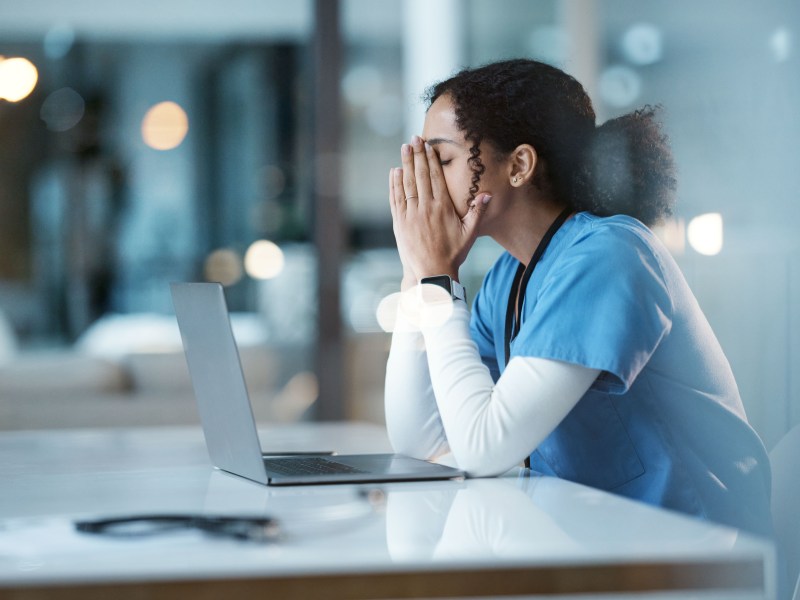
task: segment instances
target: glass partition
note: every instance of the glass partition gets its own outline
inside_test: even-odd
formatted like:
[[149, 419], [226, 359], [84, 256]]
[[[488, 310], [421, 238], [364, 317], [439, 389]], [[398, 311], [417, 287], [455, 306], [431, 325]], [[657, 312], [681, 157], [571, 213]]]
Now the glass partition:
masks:
[[[206, 279], [224, 282], [240, 340], [259, 418], [313, 418], [316, 393], [313, 358], [317, 332], [316, 247], [314, 242], [312, 76], [313, 3], [231, 1], [218, 6], [146, 2], [133, 8], [92, 1], [79, 6], [40, 0], [0, 9], [0, 402], [8, 416], [0, 427], [182, 422], [195, 420], [175, 332], [167, 284], [171, 280]], [[399, 164], [399, 145], [422, 127], [424, 87], [460, 67], [521, 55], [553, 63], [576, 76], [591, 94], [600, 123], [651, 103], [661, 105], [679, 171], [678, 205], [673, 218], [658, 231], [682, 267], [733, 366], [751, 420], [769, 447], [800, 417], [800, 379], [793, 368], [800, 353], [800, 252], [793, 224], [799, 219], [797, 157], [800, 153], [798, 41], [800, 6], [788, 0], [757, 6], [749, 1], [644, 3], [633, 0], [445, 0], [441, 2], [344, 0], [341, 4], [343, 63], [341, 82], [341, 201], [349, 252], [340, 266], [348, 417], [382, 422], [382, 379], [389, 339], [376, 314], [382, 300], [399, 289], [400, 270], [387, 202], [388, 169]], [[461, 274], [472, 298], [500, 249], [489, 239], [480, 239]], [[50, 399], [64, 384], [72, 403]]]

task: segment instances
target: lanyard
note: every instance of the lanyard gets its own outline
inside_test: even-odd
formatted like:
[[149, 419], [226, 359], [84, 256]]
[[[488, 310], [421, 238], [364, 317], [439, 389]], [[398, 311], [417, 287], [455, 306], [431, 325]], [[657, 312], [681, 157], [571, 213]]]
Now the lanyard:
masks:
[[[510, 359], [510, 345], [519, 333], [521, 325], [521, 312], [528, 283], [534, 269], [544, 253], [552, 238], [558, 230], [574, 211], [569, 207], [562, 211], [549, 228], [535, 250], [526, 268], [520, 263], [518, 267], [510, 290], [506, 314], [505, 327], [505, 364], [507, 365]], [[516, 315], [518, 307], [520, 314]]]
[[[510, 359], [510, 344], [520, 331], [521, 323], [521, 313], [528, 283], [534, 269], [541, 258], [553, 237], [558, 230], [574, 211], [570, 206], [562, 211], [549, 228], [535, 250], [526, 268], [520, 263], [518, 267], [510, 290], [506, 313], [505, 328], [505, 364], [507, 365]], [[530, 469], [530, 456], [525, 458], [525, 466]], [[519, 307], [520, 315], [516, 314]]]

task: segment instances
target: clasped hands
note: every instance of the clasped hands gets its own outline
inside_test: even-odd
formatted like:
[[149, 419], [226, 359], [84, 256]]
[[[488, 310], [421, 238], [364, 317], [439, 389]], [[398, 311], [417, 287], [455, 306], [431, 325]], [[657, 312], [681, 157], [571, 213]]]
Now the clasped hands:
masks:
[[446, 274], [458, 280], [458, 271], [477, 237], [479, 223], [491, 198], [488, 194], [480, 194], [472, 200], [464, 217], [459, 216], [450, 195], [436, 150], [418, 136], [414, 136], [411, 144], [404, 144], [401, 149], [402, 168], [390, 169], [389, 196], [394, 233], [404, 271], [403, 288], [415, 285], [422, 277]]

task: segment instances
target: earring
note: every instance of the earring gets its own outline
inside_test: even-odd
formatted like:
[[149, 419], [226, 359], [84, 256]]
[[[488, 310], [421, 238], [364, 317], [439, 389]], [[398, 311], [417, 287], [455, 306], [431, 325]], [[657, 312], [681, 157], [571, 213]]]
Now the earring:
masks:
[[518, 177], [514, 177], [512, 180], [512, 183], [516, 184], [518, 181]]

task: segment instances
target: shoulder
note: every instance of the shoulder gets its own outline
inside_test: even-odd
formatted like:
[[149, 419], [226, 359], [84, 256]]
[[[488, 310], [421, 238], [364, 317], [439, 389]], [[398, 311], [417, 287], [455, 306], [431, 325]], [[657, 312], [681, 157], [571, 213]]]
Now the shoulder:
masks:
[[625, 266], [648, 265], [663, 274], [665, 258], [668, 252], [661, 242], [649, 228], [639, 221], [629, 216], [621, 215], [602, 217], [583, 212], [576, 215], [571, 239], [567, 242], [563, 258], [576, 260], [581, 259], [586, 260], [596, 268], [604, 268], [612, 269]]
[[581, 212], [574, 217], [576, 221], [576, 232], [572, 242], [589, 242], [605, 244], [612, 246], [618, 245], [622, 246], [631, 244], [651, 248], [659, 244], [658, 239], [648, 227], [636, 219], [625, 215], [618, 215], [603, 217], [586, 212]]
[[659, 295], [659, 304], [669, 308], [671, 304], [671, 258], [665, 247], [649, 228], [634, 218], [622, 215], [601, 217], [588, 213], [578, 213], [546, 272], [542, 289], [547, 290], [553, 287], [563, 293], [569, 290], [565, 286], [587, 293], [601, 293], [639, 294], [650, 293]]

